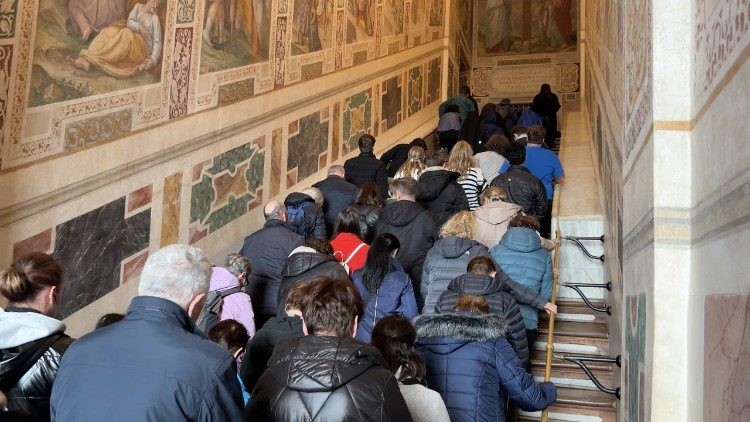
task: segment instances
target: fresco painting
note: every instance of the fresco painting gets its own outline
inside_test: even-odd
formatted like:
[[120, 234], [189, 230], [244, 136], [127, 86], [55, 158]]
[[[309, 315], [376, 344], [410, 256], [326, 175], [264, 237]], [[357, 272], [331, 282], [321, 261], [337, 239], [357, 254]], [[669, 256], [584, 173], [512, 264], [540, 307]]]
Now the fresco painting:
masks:
[[166, 19], [166, 0], [71, 0], [67, 2], [56, 0], [41, 0], [38, 9], [28, 105], [32, 107], [160, 82], [161, 67], [164, 37], [164, 23]]
[[200, 73], [207, 73], [229, 69], [266, 61], [269, 57], [270, 28], [272, 5], [268, 0], [207, 0], [204, 9], [204, 23], [202, 33], [203, 40], [201, 52]]
[[374, 36], [375, 28], [375, 0], [347, 0], [346, 6], [346, 42], [350, 43], [366, 41]]
[[577, 47], [578, 9], [577, 2], [572, 0], [477, 0], [475, 12], [477, 28], [476, 41], [476, 52], [478, 56], [491, 56], [505, 54], [527, 54], [575, 51]]
[[391, 36], [403, 34], [404, 24], [404, 0], [384, 0], [384, 7], [383, 36]]
[[314, 52], [330, 48], [333, 44], [333, 0], [295, 0], [293, 8], [292, 37], [292, 49], [291, 54], [296, 55]]

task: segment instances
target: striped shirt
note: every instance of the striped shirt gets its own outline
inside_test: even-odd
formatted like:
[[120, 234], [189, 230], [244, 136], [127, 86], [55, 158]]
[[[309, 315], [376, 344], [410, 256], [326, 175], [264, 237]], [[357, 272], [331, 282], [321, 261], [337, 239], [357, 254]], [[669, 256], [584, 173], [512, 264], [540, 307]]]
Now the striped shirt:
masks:
[[458, 183], [463, 189], [465, 193], [471, 210], [473, 210], [479, 206], [479, 196], [485, 183], [485, 181], [481, 169], [472, 166], [469, 170], [466, 176], [458, 179]]

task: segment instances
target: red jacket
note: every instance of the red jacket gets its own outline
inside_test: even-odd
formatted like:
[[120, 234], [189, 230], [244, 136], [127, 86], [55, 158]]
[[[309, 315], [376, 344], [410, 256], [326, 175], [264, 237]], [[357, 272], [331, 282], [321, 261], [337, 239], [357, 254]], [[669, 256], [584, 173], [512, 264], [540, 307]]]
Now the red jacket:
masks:
[[[339, 262], [343, 262], [348, 259], [347, 265], [349, 269], [350, 274], [355, 271], [364, 267], [369, 249], [369, 245], [362, 241], [357, 235], [350, 233], [339, 233], [336, 237], [331, 240], [331, 244], [334, 250], [334, 256]], [[355, 249], [357, 249], [355, 254]]]

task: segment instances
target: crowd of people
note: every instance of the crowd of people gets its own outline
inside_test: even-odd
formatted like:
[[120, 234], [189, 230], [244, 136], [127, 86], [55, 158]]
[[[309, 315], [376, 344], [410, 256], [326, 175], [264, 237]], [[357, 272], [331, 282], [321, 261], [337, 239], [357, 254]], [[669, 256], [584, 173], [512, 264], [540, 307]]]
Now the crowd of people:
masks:
[[[240, 252], [229, 254], [223, 263], [211, 263], [199, 248], [175, 243], [150, 253], [139, 280], [138, 293], [125, 312], [102, 315], [94, 331], [74, 341], [65, 334], [65, 325], [54, 317], [67, 284], [60, 264], [52, 256], [38, 251], [19, 258], [0, 274], [0, 293], [10, 304], [0, 311], [0, 420], [215, 421], [324, 421], [361, 420], [468, 421], [513, 419], [516, 409], [539, 411], [556, 402], [557, 390], [551, 382], [536, 382], [530, 372], [530, 356], [537, 336], [538, 312], [557, 312], [550, 300], [553, 272], [550, 253], [557, 243], [549, 238], [549, 217], [554, 184], [563, 182], [564, 174], [557, 155], [545, 147], [546, 127], [510, 125], [509, 101], [483, 108], [475, 134], [481, 142], [470, 141], [465, 123], [478, 110], [468, 88], [442, 105], [438, 138], [442, 149], [431, 153], [423, 139], [395, 146], [378, 158], [374, 155], [375, 137], [366, 134], [359, 139], [360, 155], [328, 169], [327, 177], [310, 187], [264, 204], [264, 226], [246, 237]], [[488, 131], [489, 123], [497, 124], [499, 131]], [[449, 125], [443, 116], [453, 113]]]

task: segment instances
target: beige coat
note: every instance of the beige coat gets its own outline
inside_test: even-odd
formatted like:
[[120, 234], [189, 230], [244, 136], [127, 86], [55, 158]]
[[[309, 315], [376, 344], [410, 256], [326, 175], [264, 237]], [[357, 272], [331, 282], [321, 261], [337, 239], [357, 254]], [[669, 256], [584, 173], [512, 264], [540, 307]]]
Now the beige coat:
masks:
[[[489, 248], [496, 246], [507, 230], [510, 220], [522, 209], [518, 205], [506, 202], [498, 201], [496, 202], [490, 202], [474, 210], [478, 225], [477, 236], [476, 240]], [[544, 238], [541, 238], [543, 248], [550, 250], [554, 249], [555, 242]]]

